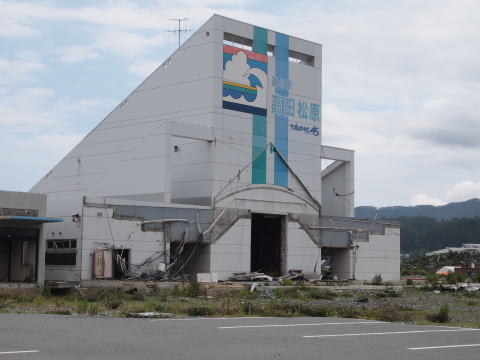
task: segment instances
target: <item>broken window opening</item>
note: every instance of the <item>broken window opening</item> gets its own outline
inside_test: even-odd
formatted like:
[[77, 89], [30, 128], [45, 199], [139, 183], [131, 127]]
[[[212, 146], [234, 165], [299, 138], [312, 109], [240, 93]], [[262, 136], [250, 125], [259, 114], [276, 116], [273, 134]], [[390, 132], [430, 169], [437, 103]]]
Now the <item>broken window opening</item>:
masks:
[[76, 264], [77, 250], [77, 239], [47, 239], [47, 243], [45, 255], [45, 266], [75, 266]]

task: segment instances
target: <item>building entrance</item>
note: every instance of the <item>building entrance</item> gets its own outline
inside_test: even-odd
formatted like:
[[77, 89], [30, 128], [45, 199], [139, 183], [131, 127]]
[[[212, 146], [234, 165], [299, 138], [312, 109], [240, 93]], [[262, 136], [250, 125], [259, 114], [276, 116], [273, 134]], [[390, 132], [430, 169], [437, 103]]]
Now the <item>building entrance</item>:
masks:
[[263, 272], [271, 276], [282, 276], [284, 254], [285, 250], [285, 216], [265, 214], [252, 214], [251, 237], [251, 271], [258, 271]]
[[38, 237], [39, 233], [37, 229], [26, 228], [0, 227], [0, 282], [35, 282], [37, 278], [37, 263]]

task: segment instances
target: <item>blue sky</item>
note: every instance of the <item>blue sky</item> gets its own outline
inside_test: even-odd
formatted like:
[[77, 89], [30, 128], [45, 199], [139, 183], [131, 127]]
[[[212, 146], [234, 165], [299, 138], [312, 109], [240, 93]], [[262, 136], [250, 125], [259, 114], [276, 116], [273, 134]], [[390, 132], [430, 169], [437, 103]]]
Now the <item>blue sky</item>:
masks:
[[164, 31], [174, 26], [170, 18], [187, 17], [191, 19], [188, 26], [197, 28], [213, 14], [217, 13], [324, 44], [323, 70], [324, 74], [324, 144], [356, 149], [356, 205], [380, 205], [439, 204], [480, 196], [480, 120], [480, 80], [478, 36], [480, 25], [477, 18], [480, 4], [475, 0], [399, 1], [371, 0], [264, 1], [243, 0], [118, 1], [0, 1], [0, 152], [0, 189], [27, 191], [176, 48], [176, 38]]

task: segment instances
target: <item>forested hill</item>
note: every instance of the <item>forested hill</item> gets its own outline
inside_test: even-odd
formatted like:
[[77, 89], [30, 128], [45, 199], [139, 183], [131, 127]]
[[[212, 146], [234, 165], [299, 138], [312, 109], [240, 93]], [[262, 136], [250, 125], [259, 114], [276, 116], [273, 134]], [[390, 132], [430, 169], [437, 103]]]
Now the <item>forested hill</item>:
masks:
[[443, 220], [457, 218], [463, 218], [480, 217], [480, 199], [475, 198], [473, 199], [461, 202], [454, 202], [441, 206], [422, 205], [414, 206], [395, 206], [378, 208], [371, 206], [360, 206], [355, 208], [355, 217], [359, 218], [370, 219], [376, 218], [381, 219], [385, 218], [389, 219], [393, 219], [401, 217], [428, 217], [439, 220]]
[[480, 217], [466, 218], [455, 218], [447, 220], [438, 220], [426, 217], [402, 217], [395, 220], [400, 221], [401, 227], [401, 252], [410, 254], [413, 257], [425, 255], [425, 252], [441, 249], [447, 247], [459, 247], [466, 243], [480, 243]]

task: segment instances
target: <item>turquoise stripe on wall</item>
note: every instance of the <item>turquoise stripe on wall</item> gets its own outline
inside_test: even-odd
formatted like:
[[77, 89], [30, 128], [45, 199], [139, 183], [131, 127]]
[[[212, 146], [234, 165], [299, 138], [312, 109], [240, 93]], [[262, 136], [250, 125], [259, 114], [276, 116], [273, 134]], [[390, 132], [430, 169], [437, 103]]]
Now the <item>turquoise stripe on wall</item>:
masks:
[[[276, 84], [279, 84], [281, 79], [283, 79], [285, 84], [288, 84], [289, 74], [289, 63], [288, 59], [289, 47], [289, 36], [279, 33], [275, 33], [275, 70]], [[275, 146], [284, 159], [288, 161], [288, 116], [275, 114]], [[288, 186], [288, 168], [281, 158], [275, 152], [274, 165], [274, 184], [286, 187]], [[281, 88], [277, 86], [275, 90], [276, 95], [288, 97], [288, 87], [284, 88]]]
[[[252, 184], [266, 184], [266, 155], [267, 133], [267, 120], [266, 116], [258, 115], [253, 115], [252, 124]], [[254, 28], [253, 45], [252, 51], [254, 52], [266, 55], [267, 54], [268, 34], [267, 30], [263, 28], [255, 26]], [[264, 70], [268, 75], [268, 63]]]

